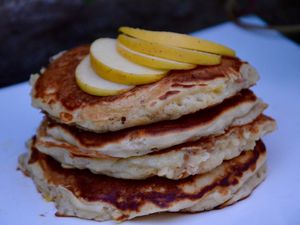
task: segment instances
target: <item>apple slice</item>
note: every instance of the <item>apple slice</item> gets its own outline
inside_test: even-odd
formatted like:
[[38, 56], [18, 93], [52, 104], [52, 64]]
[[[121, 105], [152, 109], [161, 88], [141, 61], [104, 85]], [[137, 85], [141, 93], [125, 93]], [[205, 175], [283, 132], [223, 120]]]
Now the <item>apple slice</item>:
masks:
[[120, 27], [119, 31], [130, 36], [147, 41], [168, 45], [172, 45], [178, 47], [202, 51], [212, 53], [229, 56], [236, 56], [235, 51], [227, 47], [213, 42], [198, 38], [183, 34], [171, 32], [155, 31], [150, 31], [136, 28], [126, 27]]
[[126, 47], [135, 51], [150, 55], [152, 56], [164, 58], [181, 62], [194, 64], [207, 65], [215, 65], [220, 63], [221, 59], [219, 55], [198, 51], [175, 47], [173, 46], [157, 43], [146, 41], [130, 37], [126, 35], [118, 35], [118, 41]]
[[90, 58], [92, 67], [98, 75], [107, 80], [118, 83], [128, 85], [135, 85], [152, 83], [161, 79], [167, 74], [168, 70], [159, 70], [146, 67], [136, 64], [128, 60], [119, 54], [116, 48], [116, 40], [108, 38], [100, 38], [92, 43], [90, 50]]
[[148, 55], [138, 52], [132, 50], [128, 48], [119, 42], [117, 42], [117, 49], [118, 51], [121, 55], [129, 60], [138, 64], [157, 69], [161, 69], [170, 70], [174, 69], [179, 70], [183, 70], [192, 69], [196, 67], [197, 65], [186, 63], [179, 62], [167, 59], [157, 57]]
[[77, 67], [75, 73], [76, 81], [79, 87], [85, 92], [92, 95], [100, 96], [104, 96], [115, 95], [125, 92], [130, 89], [134, 87], [135, 86], [130, 86], [114, 83], [106, 80], [98, 76], [92, 69], [90, 63], [90, 57], [86, 56], [80, 63]]

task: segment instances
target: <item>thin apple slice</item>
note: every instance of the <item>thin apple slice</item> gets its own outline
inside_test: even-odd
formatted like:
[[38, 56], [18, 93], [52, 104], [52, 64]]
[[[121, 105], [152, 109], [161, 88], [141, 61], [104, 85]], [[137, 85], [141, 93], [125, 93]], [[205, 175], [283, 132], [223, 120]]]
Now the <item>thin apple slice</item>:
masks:
[[98, 75], [107, 80], [118, 83], [128, 85], [135, 85], [152, 83], [161, 79], [167, 74], [168, 70], [159, 70], [146, 67], [136, 64], [128, 60], [119, 54], [116, 48], [116, 40], [108, 38], [100, 38], [92, 43], [90, 50], [91, 60], [91, 65], [92, 67]]
[[178, 33], [161, 31], [150, 31], [136, 28], [126, 27], [120, 27], [119, 31], [127, 35], [140, 39], [147, 41], [163, 44], [170, 45], [183, 48], [197, 50], [212, 53], [229, 56], [234, 56], [236, 55], [234, 50], [228, 47], [206, 40], [187, 35]]
[[164, 58], [181, 62], [194, 64], [205, 65], [215, 65], [220, 63], [221, 59], [219, 55], [198, 51], [175, 47], [173, 46], [157, 43], [146, 41], [130, 37], [126, 35], [118, 35], [118, 41], [126, 47], [135, 51], [150, 55], [152, 56]]
[[130, 86], [114, 83], [106, 80], [98, 76], [92, 69], [90, 63], [90, 57], [86, 56], [80, 63], [77, 67], [75, 73], [76, 81], [79, 87], [85, 92], [92, 95], [101, 96], [105, 96], [121, 94], [121, 93], [125, 92], [134, 87], [135, 86]]
[[197, 65], [186, 63], [179, 62], [172, 60], [157, 57], [148, 55], [138, 52], [132, 50], [128, 48], [119, 42], [117, 42], [117, 49], [120, 54], [124, 57], [133, 62], [138, 64], [157, 69], [174, 70], [183, 70], [192, 69], [196, 67]]

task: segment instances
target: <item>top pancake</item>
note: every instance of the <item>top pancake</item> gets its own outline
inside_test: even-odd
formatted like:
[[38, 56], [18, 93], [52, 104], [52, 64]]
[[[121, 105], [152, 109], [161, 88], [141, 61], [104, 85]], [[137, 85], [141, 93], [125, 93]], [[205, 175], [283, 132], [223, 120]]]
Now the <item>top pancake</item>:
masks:
[[75, 70], [80, 61], [89, 53], [89, 46], [81, 46], [68, 51], [56, 57], [42, 73], [41, 75], [33, 75], [31, 81], [33, 86], [32, 91], [32, 102], [34, 106], [43, 110], [53, 118], [63, 123], [70, 124], [75, 124], [82, 128], [96, 132], [100, 132], [114, 131], [134, 126], [148, 124], [159, 121], [176, 119], [182, 116], [221, 102], [226, 98], [233, 96], [242, 89], [252, 86], [258, 80], [258, 76], [254, 68], [247, 63], [234, 58], [223, 58], [220, 65], [212, 66], [199, 66], [193, 70], [181, 71], [170, 71], [169, 75], [157, 82], [151, 84], [138, 86], [125, 93], [114, 96], [99, 97], [90, 95], [82, 91], [77, 85], [75, 79]]

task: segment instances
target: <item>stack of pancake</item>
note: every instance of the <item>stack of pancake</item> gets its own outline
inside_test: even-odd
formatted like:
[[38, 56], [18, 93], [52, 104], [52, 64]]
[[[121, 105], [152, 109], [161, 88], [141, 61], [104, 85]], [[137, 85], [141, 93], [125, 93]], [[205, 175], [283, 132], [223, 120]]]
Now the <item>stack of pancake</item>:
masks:
[[113, 219], [121, 221], [144, 215], [162, 212], [196, 212], [228, 206], [248, 196], [257, 185], [264, 180], [266, 172], [266, 150], [261, 137], [275, 129], [276, 125], [273, 119], [263, 114], [267, 105], [248, 89], [256, 83], [258, 75], [252, 66], [236, 58], [223, 58], [220, 65], [212, 66], [199, 66], [195, 69], [184, 71], [174, 71], [158, 82], [140, 86], [120, 95], [103, 97], [92, 96], [84, 92], [75, 84], [75, 68], [89, 52], [89, 46], [82, 46], [56, 56], [41, 74], [32, 76], [32, 95], [33, 105], [45, 112], [45, 117], [33, 138], [28, 142], [29, 152], [21, 156], [19, 164], [24, 173], [32, 178], [38, 189], [46, 199], [54, 201], [57, 208], [57, 215], [70, 216], [99, 220]]

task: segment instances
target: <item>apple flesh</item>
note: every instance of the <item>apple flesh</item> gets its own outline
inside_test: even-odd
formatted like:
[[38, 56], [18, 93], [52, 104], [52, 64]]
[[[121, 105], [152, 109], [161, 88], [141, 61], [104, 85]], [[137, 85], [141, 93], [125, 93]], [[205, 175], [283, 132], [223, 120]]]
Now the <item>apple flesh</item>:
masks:
[[124, 57], [131, 61], [140, 65], [141, 65], [157, 69], [172, 70], [186, 70], [195, 68], [198, 65], [192, 64], [179, 62], [172, 60], [162, 58], [144, 54], [130, 49], [125, 46], [119, 42], [117, 44], [117, 49], [120, 54]]
[[135, 86], [130, 86], [114, 83], [106, 80], [100, 77], [95, 73], [91, 67], [90, 62], [90, 57], [86, 56], [80, 63], [77, 67], [75, 73], [75, 75], [76, 81], [79, 87], [85, 92], [92, 95], [99, 96], [104, 96], [115, 95], [120, 94], [129, 90]]
[[90, 49], [91, 61], [91, 65], [94, 70], [98, 75], [104, 79], [117, 83], [128, 85], [136, 85], [152, 83], [161, 79], [167, 74], [168, 70], [160, 70], [147, 67], [134, 63], [125, 58], [119, 54], [116, 48], [116, 40], [109, 38], [100, 38], [92, 43]]
[[122, 27], [118, 30], [125, 34], [142, 40], [168, 45], [189, 49], [202, 51], [216, 54], [234, 57], [236, 55], [234, 50], [228, 47], [206, 40], [187, 35], [178, 33], [171, 32], [157, 31], [150, 31], [136, 28], [126, 27]]
[[220, 63], [221, 59], [220, 55], [213, 54], [194, 50], [185, 49], [163, 44], [146, 41], [120, 34], [118, 37], [118, 42], [119, 42], [128, 48], [135, 51], [149, 55], [154, 56], [185, 63], [204, 65], [215, 65]]

